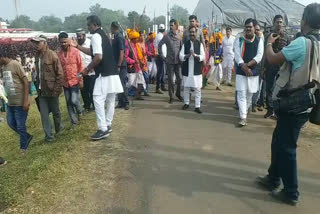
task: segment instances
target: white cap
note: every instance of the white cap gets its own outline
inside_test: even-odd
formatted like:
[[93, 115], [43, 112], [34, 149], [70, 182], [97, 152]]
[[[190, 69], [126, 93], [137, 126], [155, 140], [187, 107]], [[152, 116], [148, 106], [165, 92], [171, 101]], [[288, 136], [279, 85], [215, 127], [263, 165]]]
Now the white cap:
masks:
[[159, 30], [165, 30], [165, 25], [164, 24], [160, 24], [159, 26]]

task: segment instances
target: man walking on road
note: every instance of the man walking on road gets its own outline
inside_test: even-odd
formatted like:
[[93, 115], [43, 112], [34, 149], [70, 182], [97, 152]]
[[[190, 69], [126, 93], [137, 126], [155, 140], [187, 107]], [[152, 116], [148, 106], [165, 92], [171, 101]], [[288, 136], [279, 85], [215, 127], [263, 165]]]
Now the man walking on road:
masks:
[[116, 108], [124, 108], [125, 110], [129, 110], [129, 103], [127, 83], [127, 65], [125, 57], [125, 40], [122, 33], [120, 31], [120, 26], [118, 22], [112, 22], [111, 27], [111, 31], [113, 35], [114, 33], [114, 38], [112, 42], [113, 53], [119, 74], [120, 78], [123, 88], [123, 93], [118, 94], [118, 104]]
[[256, 67], [258, 63], [262, 60], [263, 54], [263, 41], [256, 36], [255, 35], [254, 20], [250, 18], [245, 21], [245, 33], [235, 40], [235, 45], [236, 77], [236, 82], [237, 100], [239, 107], [240, 119], [239, 126], [242, 127], [247, 125], [247, 115], [252, 103], [252, 98], [253, 94], [257, 92], [259, 88], [259, 76], [260, 74]]
[[223, 54], [223, 60], [222, 64], [223, 72], [223, 83], [225, 82], [229, 85], [227, 86], [232, 86], [232, 69], [234, 65], [234, 43], [235, 39], [232, 35], [232, 29], [229, 27], [227, 27], [226, 30], [226, 34], [227, 36], [223, 38], [222, 42]]
[[[265, 57], [262, 63], [262, 69], [264, 72], [266, 84], [266, 97], [267, 113], [263, 116], [266, 118], [274, 118], [275, 116], [272, 103], [272, 91], [274, 84], [276, 76], [280, 70], [281, 64], [278, 64], [274, 65], [270, 64], [266, 58]], [[274, 24], [272, 33], [268, 35], [265, 39], [266, 42], [270, 36], [274, 33], [274, 34], [281, 35], [273, 45], [273, 50], [277, 53], [281, 51], [285, 46], [289, 45], [290, 41], [288, 36], [286, 35], [284, 27], [284, 21], [282, 15], [278, 15], [274, 17], [273, 24]], [[267, 44], [265, 41], [265, 46], [265, 48]]]
[[[180, 35], [177, 32], [177, 22], [175, 19], [171, 19], [173, 20], [170, 20], [170, 32], [166, 35], [164, 37], [160, 42], [158, 48], [159, 53], [160, 55], [166, 63], [167, 67], [168, 77], [168, 82], [169, 98], [170, 96], [169, 103], [171, 104], [173, 103], [174, 85], [175, 87], [174, 80], [174, 74], [176, 77], [176, 84], [177, 84], [175, 96], [180, 100], [178, 101], [182, 101], [183, 99], [180, 94], [181, 94], [181, 80], [180, 65], [179, 54], [182, 44]], [[167, 46], [167, 55], [165, 58], [164, 56], [161, 49], [164, 44]]]
[[[87, 18], [87, 22], [88, 28], [92, 36], [90, 49], [81, 46], [75, 43], [72, 44], [77, 47], [81, 51], [87, 54], [92, 56], [92, 62], [82, 71], [83, 75], [87, 75], [90, 70], [94, 69], [97, 77], [94, 88], [93, 96], [97, 120], [98, 130], [95, 134], [91, 136], [91, 140], [100, 140], [108, 137], [112, 131], [112, 123], [115, 110], [115, 102], [116, 94], [123, 92], [123, 88], [120, 80], [110, 41], [105, 32], [101, 28], [101, 21], [98, 16], [92, 15]], [[105, 109], [105, 105], [107, 105], [107, 110]]]
[[[94, 70], [90, 70], [87, 75], [83, 77], [83, 88], [81, 89], [81, 93], [84, 104], [84, 112], [88, 112], [92, 109], [94, 109], [93, 96], [93, 92], [95, 80], [95, 74]], [[76, 34], [77, 36], [77, 41], [79, 45], [85, 48], [90, 48], [90, 45], [91, 41], [86, 36], [86, 31], [82, 29], [78, 29]], [[91, 56], [84, 54], [86, 53], [81, 52], [80, 53], [84, 66], [87, 67], [91, 62], [92, 61]]]
[[182, 67], [182, 71], [184, 84], [184, 103], [183, 110], [187, 110], [189, 108], [190, 100], [190, 93], [191, 87], [195, 92], [195, 112], [200, 114], [202, 113], [200, 109], [201, 101], [202, 76], [202, 63], [206, 58], [204, 49], [203, 45], [200, 41], [196, 40], [196, 27], [190, 27], [189, 30], [190, 39], [184, 43], [180, 52], [180, 59], [183, 63]]
[[[156, 86], [156, 93], [161, 94], [163, 94], [162, 90], [163, 91], [167, 91], [166, 87], [165, 89], [164, 77], [165, 73], [164, 62], [161, 56], [160, 57], [159, 44], [161, 40], [162, 40], [164, 36], [165, 28], [164, 24], [160, 24], [159, 27], [158, 33], [155, 38], [154, 42], [154, 46], [156, 53], [156, 63], [157, 67]], [[160, 91], [160, 87], [161, 85], [161, 89]]]
[[36, 85], [39, 97], [39, 105], [42, 123], [43, 128], [45, 133], [45, 140], [50, 143], [56, 139], [52, 133], [52, 128], [49, 116], [50, 112], [52, 112], [55, 128], [56, 135], [64, 129], [61, 119], [61, 114], [59, 106], [59, 97], [63, 90], [63, 70], [60, 62], [58, 57], [56, 53], [48, 48], [47, 39], [44, 35], [31, 40], [36, 44], [38, 51], [38, 56], [36, 59], [36, 68], [37, 72]]

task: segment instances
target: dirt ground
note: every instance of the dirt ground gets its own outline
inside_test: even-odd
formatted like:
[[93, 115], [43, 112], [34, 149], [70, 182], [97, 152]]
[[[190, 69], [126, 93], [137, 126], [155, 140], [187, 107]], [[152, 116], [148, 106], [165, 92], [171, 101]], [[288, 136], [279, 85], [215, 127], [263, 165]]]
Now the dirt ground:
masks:
[[320, 134], [319, 127], [308, 124], [303, 130], [299, 144], [298, 154], [299, 180], [301, 200], [297, 207], [288, 206], [274, 201], [268, 193], [255, 184], [255, 178], [266, 173], [270, 160], [270, 149], [271, 137], [275, 121], [262, 118], [264, 113], [251, 113], [249, 117], [249, 125], [242, 129], [235, 127], [238, 120], [238, 112], [233, 109], [234, 101], [234, 95], [231, 88], [224, 87], [222, 92], [218, 92], [211, 87], [203, 91], [202, 115], [195, 114], [193, 102], [189, 111], [181, 111], [182, 103], [176, 102], [172, 105], [167, 104], [167, 95], [159, 96], [155, 95], [141, 103], [135, 102], [133, 112], [133, 123], [126, 141], [130, 152], [127, 155], [127, 170], [118, 184], [118, 195], [115, 200], [119, 207], [119, 213], [146, 214], [188, 213], [215, 214], [225, 213], [236, 214], [261, 214], [276, 213], [309, 214], [320, 213]]
[[[182, 103], [176, 101], [173, 105], [168, 104], [167, 95], [160, 95], [153, 94], [144, 101], [134, 101], [130, 111], [118, 110], [113, 133], [109, 140], [98, 142], [89, 142], [76, 153], [72, 163], [66, 164], [65, 176], [58, 181], [54, 189], [47, 190], [39, 183], [33, 184], [25, 195], [25, 199], [16, 206], [5, 211], [4, 213], [48, 213], [63, 214], [67, 213], [130, 214], [193, 214], [197, 213], [206, 214], [218, 214], [222, 213], [235, 214], [272, 214], [276, 213], [283, 214], [313, 214], [320, 213], [320, 134], [319, 127], [308, 124], [302, 132], [298, 151], [299, 181], [301, 196], [301, 200], [297, 207], [291, 207], [274, 201], [267, 192], [259, 188], [255, 183], [255, 178], [259, 175], [265, 175], [270, 159], [270, 143], [275, 121], [264, 119], [262, 113], [251, 113], [249, 117], [249, 125], [242, 129], [235, 127], [238, 120], [237, 111], [233, 110], [234, 96], [231, 88], [223, 87], [223, 91], [219, 92], [210, 87], [203, 92], [202, 116], [193, 112], [193, 102], [188, 111], [181, 111]], [[38, 192], [47, 193], [47, 198], [37, 197]], [[51, 174], [45, 174], [44, 179]]]

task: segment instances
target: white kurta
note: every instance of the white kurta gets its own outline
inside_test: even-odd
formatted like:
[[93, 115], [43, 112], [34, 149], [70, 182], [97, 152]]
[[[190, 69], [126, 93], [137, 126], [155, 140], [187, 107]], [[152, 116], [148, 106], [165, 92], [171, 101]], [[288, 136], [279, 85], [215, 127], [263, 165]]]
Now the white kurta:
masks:
[[[197, 88], [202, 88], [202, 74], [198, 75], [194, 75], [194, 57], [192, 56], [190, 56], [189, 60], [189, 64], [188, 68], [189, 68], [188, 72], [188, 76], [183, 76], [183, 83], [184, 87]], [[204, 61], [206, 56], [205, 55], [203, 44], [200, 44], [200, 55], [197, 56], [200, 58], [200, 62]], [[181, 61], [186, 61], [185, 56], [185, 48], [183, 44], [179, 57]], [[190, 50], [194, 50], [194, 45], [192, 41], [191, 42], [191, 46]]]

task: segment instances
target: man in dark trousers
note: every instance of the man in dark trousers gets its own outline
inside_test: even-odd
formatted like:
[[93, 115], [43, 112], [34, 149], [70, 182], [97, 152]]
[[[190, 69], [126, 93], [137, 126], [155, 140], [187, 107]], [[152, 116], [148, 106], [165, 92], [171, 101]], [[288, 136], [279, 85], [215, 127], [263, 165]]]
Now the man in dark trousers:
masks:
[[116, 108], [124, 108], [125, 110], [129, 110], [129, 106], [128, 91], [126, 84], [127, 84], [127, 65], [125, 57], [125, 40], [123, 35], [120, 31], [120, 26], [118, 22], [112, 22], [111, 27], [111, 31], [113, 35], [114, 33], [114, 38], [112, 42], [113, 53], [117, 67], [124, 92], [120, 94], [118, 94], [118, 104]]
[[[183, 101], [183, 99], [180, 94], [181, 94], [181, 81], [180, 62], [179, 55], [182, 44], [181, 37], [178, 33], [177, 31], [178, 25], [177, 27], [177, 22], [175, 19], [171, 19], [173, 20], [170, 20], [170, 32], [166, 35], [163, 38], [160, 42], [158, 48], [159, 53], [163, 60], [166, 62], [168, 75], [168, 84], [169, 98], [170, 96], [169, 103], [171, 104], [173, 103], [174, 85], [174, 74], [176, 77], [176, 82], [177, 86], [175, 95], [180, 100], [178, 101]], [[165, 58], [162, 52], [162, 45], [164, 45], [164, 43], [167, 47], [167, 55]]]
[[[262, 71], [264, 71], [265, 78], [266, 84], [266, 97], [267, 113], [263, 116], [266, 118], [275, 118], [275, 116], [272, 103], [272, 91], [274, 84], [276, 76], [280, 70], [281, 64], [277, 64], [273, 65], [269, 63], [265, 56], [262, 65]], [[286, 46], [290, 43], [289, 37], [286, 35], [284, 27], [284, 20], [282, 16], [277, 14], [274, 18], [273, 22], [274, 24], [272, 33], [268, 35], [265, 39], [265, 47], [266, 47], [269, 36], [273, 34], [279, 35], [280, 36], [277, 40], [272, 46], [275, 53], [279, 52]]]
[[55, 138], [52, 132], [52, 128], [49, 116], [51, 111], [53, 116], [55, 128], [55, 133], [57, 134], [63, 130], [63, 127], [61, 119], [61, 114], [59, 106], [59, 97], [63, 90], [63, 70], [61, 64], [57, 55], [54, 51], [50, 50], [47, 43], [47, 38], [43, 35], [32, 40], [37, 47], [38, 51], [38, 57], [36, 57], [36, 70], [37, 72], [36, 85], [39, 97], [39, 105], [42, 123], [43, 128], [45, 133], [45, 139], [47, 142], [51, 142], [55, 140]]

